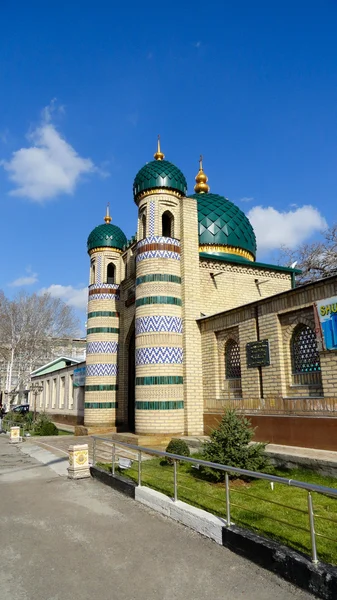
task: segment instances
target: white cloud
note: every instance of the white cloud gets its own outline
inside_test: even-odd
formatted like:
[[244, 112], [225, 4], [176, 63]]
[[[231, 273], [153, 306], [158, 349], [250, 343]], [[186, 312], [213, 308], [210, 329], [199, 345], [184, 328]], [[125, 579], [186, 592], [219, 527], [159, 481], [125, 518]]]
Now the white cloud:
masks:
[[86, 310], [87, 306], [88, 289], [87, 287], [81, 288], [75, 288], [71, 285], [65, 286], [58, 284], [51, 284], [48, 288], [44, 288], [40, 290], [41, 294], [48, 292], [52, 297], [56, 298], [60, 298], [67, 304], [81, 310]]
[[249, 211], [247, 215], [255, 231], [257, 239], [257, 246], [260, 251], [267, 251], [277, 249], [284, 245], [294, 248], [307, 239], [313, 234], [327, 227], [327, 223], [325, 219], [315, 207], [309, 205], [305, 205], [286, 212], [281, 212], [272, 207], [255, 206]]
[[[9, 193], [14, 196], [23, 196], [37, 202], [42, 202], [61, 194], [72, 194], [82, 175], [98, 171], [91, 159], [80, 157], [73, 147], [63, 138], [51, 122], [52, 114], [55, 110], [55, 100], [43, 110], [41, 124], [26, 136], [31, 144], [29, 148], [22, 148], [14, 152], [9, 161], [0, 161], [0, 165], [8, 172], [10, 180], [17, 186]], [[63, 112], [65, 108], [59, 107], [57, 112]]]
[[254, 197], [243, 197], [238, 201], [243, 202], [252, 202], [254, 199]]
[[38, 281], [37, 274], [33, 274], [30, 276], [24, 276], [17, 279], [10, 283], [11, 284], [8, 285], [17, 287], [22, 286], [31, 285], [37, 282]]
[[27, 267], [26, 270], [27, 275], [18, 278], [8, 284], [9, 286], [18, 287], [24, 286], [31, 285], [37, 282], [38, 278], [37, 273], [32, 272], [31, 267]]

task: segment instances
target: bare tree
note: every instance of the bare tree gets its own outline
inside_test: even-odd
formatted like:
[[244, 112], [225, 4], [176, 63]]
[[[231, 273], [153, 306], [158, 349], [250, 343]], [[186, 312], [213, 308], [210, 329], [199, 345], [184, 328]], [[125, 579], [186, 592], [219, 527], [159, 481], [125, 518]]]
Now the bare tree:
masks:
[[58, 298], [52, 298], [48, 292], [42, 295], [34, 294], [30, 295], [21, 291], [14, 300], [10, 300], [5, 297], [4, 293], [0, 291], [0, 358], [6, 365], [6, 392], [12, 391], [13, 368], [15, 367], [17, 374], [17, 388], [28, 383], [30, 373], [49, 354], [52, 346], [57, 338], [73, 337], [79, 333], [79, 324], [72, 308]]
[[298, 283], [307, 283], [337, 273], [337, 224], [336, 224], [322, 233], [323, 239], [324, 240], [307, 244], [302, 244], [293, 251], [285, 246], [281, 248], [281, 252], [280, 263], [292, 265], [296, 260], [296, 268], [301, 269], [303, 274], [297, 276]]

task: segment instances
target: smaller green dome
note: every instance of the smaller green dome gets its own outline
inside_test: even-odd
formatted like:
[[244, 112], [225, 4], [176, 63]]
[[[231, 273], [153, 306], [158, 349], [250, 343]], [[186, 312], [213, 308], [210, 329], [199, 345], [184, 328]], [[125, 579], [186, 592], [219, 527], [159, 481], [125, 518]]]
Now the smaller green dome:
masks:
[[140, 193], [147, 190], [158, 188], [165, 188], [177, 191], [186, 196], [187, 188], [187, 183], [183, 174], [180, 169], [168, 161], [164, 160], [155, 160], [146, 164], [136, 175], [133, 186], [133, 190], [135, 201]]
[[96, 227], [90, 234], [87, 241], [87, 247], [88, 251], [89, 251], [95, 248], [104, 247], [109, 247], [118, 249], [122, 250], [123, 246], [127, 244], [127, 239], [125, 235], [120, 228], [113, 224], [109, 223], [105, 223]]

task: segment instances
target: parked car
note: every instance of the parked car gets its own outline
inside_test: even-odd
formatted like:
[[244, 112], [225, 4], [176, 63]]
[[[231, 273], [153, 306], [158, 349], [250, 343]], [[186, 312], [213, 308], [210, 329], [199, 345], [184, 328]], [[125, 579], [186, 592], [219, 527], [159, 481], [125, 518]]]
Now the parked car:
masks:
[[11, 411], [15, 413], [24, 414], [28, 412], [29, 412], [29, 404], [21, 404], [23, 405], [19, 405], [12, 407]]

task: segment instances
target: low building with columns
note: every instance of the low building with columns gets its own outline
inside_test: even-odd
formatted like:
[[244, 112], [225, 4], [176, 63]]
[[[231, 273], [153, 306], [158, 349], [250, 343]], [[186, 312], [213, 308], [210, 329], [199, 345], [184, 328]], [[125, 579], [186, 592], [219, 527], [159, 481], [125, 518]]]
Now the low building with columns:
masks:
[[[105, 429], [134, 432], [140, 435], [201, 435], [217, 424], [225, 407], [232, 407], [251, 415], [264, 439], [276, 442], [323, 447], [323, 430], [328, 420], [336, 438], [335, 368], [337, 364], [336, 353], [326, 347], [316, 304], [337, 294], [337, 278], [295, 288], [296, 269], [257, 262], [255, 234], [249, 220], [239, 208], [223, 196], [210, 191], [201, 160], [193, 195], [188, 195], [186, 179], [180, 169], [165, 159], [158, 140], [158, 148], [153, 160], [140, 169], [134, 180], [133, 192], [138, 211], [137, 233], [129, 242], [119, 227], [112, 223], [108, 207], [104, 222], [90, 233], [87, 245], [90, 261], [90, 278], [88, 304], [84, 423], [89, 431]], [[296, 429], [300, 417], [303, 433], [296, 440]]]

